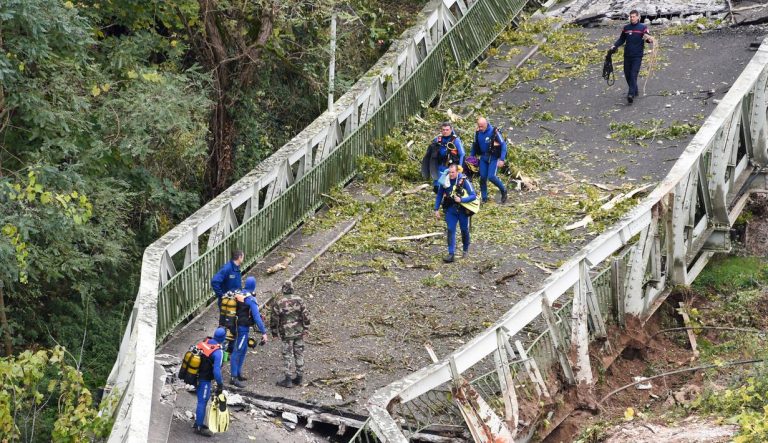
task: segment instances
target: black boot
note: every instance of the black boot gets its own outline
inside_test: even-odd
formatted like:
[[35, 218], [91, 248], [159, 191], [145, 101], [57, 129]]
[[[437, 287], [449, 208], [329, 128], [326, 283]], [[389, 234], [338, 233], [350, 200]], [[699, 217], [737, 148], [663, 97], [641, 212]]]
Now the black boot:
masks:
[[501, 196], [500, 203], [503, 204], [507, 202], [508, 194], [509, 193], [505, 190], [503, 191], [501, 191]]
[[284, 379], [277, 382], [276, 384], [283, 387], [288, 388], [292, 388], [293, 386], [291, 377], [287, 374]]
[[238, 388], [244, 388], [245, 386], [239, 379], [239, 378], [232, 377], [230, 380], [230, 384]]
[[454, 254], [449, 254], [443, 258], [443, 262], [447, 263], [451, 263], [454, 262]]
[[292, 380], [293, 385], [298, 386], [300, 386], [302, 383], [303, 379], [303, 375], [301, 374], [296, 374], [298, 375], [294, 378]]
[[240, 374], [237, 378], [237, 380], [242, 381], [246, 381], [249, 379], [241, 375]]
[[201, 435], [205, 437], [211, 437], [214, 435], [206, 425], [194, 425], [193, 427], [195, 435], [196, 434]]

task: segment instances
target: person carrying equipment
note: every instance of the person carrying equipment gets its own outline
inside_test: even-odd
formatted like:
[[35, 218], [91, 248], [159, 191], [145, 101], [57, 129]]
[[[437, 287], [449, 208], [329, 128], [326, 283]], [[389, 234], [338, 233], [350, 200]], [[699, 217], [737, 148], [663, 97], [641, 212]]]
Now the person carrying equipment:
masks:
[[[463, 249], [462, 257], [467, 257], [470, 244], [469, 222], [471, 215], [479, 210], [479, 203], [475, 192], [469, 180], [458, 171], [457, 165], [449, 165], [449, 171], [450, 185], [447, 189], [441, 186], [436, 197], [434, 208], [435, 219], [440, 217], [439, 209], [442, 204], [447, 228], [448, 255], [442, 259], [445, 263], [449, 263], [454, 261], [456, 242], [456, 225], [459, 224], [461, 230]], [[465, 205], [471, 206], [478, 209], [467, 209]]]
[[[223, 389], [223, 383], [221, 369], [223, 355], [222, 354], [221, 345], [225, 339], [226, 335], [226, 330], [222, 327], [218, 327], [215, 331], [212, 338], [209, 337], [195, 345], [195, 349], [199, 351], [199, 369], [197, 373], [197, 386], [196, 391], [198, 400], [194, 425], [194, 433], [208, 437], [212, 437], [212, 432], [205, 424], [206, 407], [211, 395], [211, 381], [215, 379], [216, 383], [215, 394], [218, 395], [222, 393]], [[188, 360], [186, 354], [184, 361]], [[182, 362], [182, 370], [184, 370], [184, 365]]]
[[[307, 309], [301, 297], [295, 294], [292, 282], [288, 280], [282, 286], [282, 295], [277, 296], [272, 303], [270, 319], [270, 328], [273, 337], [280, 337], [282, 341], [282, 354], [284, 366], [284, 378], [276, 383], [280, 386], [290, 388], [294, 385], [301, 385], [303, 378], [304, 356], [304, 339], [308, 333], [310, 322]], [[295, 364], [296, 378], [291, 378], [291, 364]]]
[[212, 288], [218, 299], [218, 306], [221, 307], [222, 296], [227, 292], [241, 289], [242, 277], [240, 267], [244, 260], [244, 252], [240, 250], [235, 250], [231, 256], [231, 261], [227, 262], [213, 277], [210, 282]]
[[460, 139], [453, 130], [452, 123], [446, 121], [441, 124], [440, 135], [434, 138], [422, 161], [422, 173], [425, 178], [430, 178], [433, 180], [434, 190], [436, 193], [439, 185], [438, 180], [450, 164], [462, 165], [464, 161], [465, 153]]
[[230, 383], [239, 388], [246, 387], [242, 382], [248, 380], [242, 374], [242, 369], [247, 353], [249, 338], [249, 329], [255, 324], [262, 335], [261, 343], [266, 345], [267, 339], [267, 332], [262, 320], [254, 293], [256, 289], [256, 279], [252, 275], [246, 278], [245, 287], [243, 291], [235, 295], [236, 305], [236, 325], [235, 340], [231, 358], [231, 378]]
[[497, 169], [503, 167], [507, 151], [506, 143], [498, 128], [492, 127], [484, 117], [477, 118], [477, 128], [471, 151], [471, 155], [479, 158], [479, 164], [480, 186], [482, 202], [487, 202], [488, 197], [487, 186], [488, 181], [497, 186], [501, 193], [501, 197], [500, 202], [504, 204], [507, 200], [507, 191], [501, 179], [496, 175]]
[[614, 51], [619, 47], [626, 43], [624, 54], [624, 73], [628, 86], [627, 102], [631, 105], [638, 94], [637, 80], [641, 65], [644, 52], [644, 44], [646, 41], [651, 44], [655, 43], [653, 37], [649, 34], [648, 27], [644, 24], [640, 23], [640, 16], [638, 10], [631, 10], [629, 16], [630, 23], [624, 26], [621, 34], [615, 43], [611, 46], [610, 51]]

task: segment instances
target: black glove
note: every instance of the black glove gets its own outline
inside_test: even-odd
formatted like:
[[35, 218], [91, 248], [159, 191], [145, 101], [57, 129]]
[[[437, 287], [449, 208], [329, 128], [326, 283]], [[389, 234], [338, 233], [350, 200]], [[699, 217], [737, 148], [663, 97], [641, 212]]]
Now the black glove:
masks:
[[217, 396], [221, 394], [222, 394], [223, 390], [223, 385], [217, 382], [215, 390], [215, 395]]

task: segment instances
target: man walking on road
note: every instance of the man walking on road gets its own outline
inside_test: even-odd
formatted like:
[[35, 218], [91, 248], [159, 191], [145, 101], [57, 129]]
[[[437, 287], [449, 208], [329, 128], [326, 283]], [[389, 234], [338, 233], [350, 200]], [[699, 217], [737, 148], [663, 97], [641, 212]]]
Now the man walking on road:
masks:
[[[308, 332], [310, 321], [306, 307], [301, 297], [295, 294], [292, 282], [288, 280], [282, 286], [282, 294], [275, 298], [272, 303], [270, 322], [270, 327], [273, 337], [280, 337], [282, 341], [282, 354], [284, 365], [284, 379], [277, 382], [277, 385], [287, 388], [291, 388], [295, 385], [301, 385], [303, 378], [304, 356], [304, 339]], [[292, 378], [291, 365], [295, 365], [296, 377]]]
[[498, 187], [501, 193], [500, 203], [505, 203], [507, 200], [507, 191], [501, 179], [496, 175], [497, 169], [503, 167], [506, 156], [507, 149], [506, 142], [500, 131], [489, 124], [486, 118], [481, 117], [477, 119], [477, 124], [475, 136], [471, 150], [471, 156], [479, 157], [479, 164], [480, 186], [482, 202], [487, 202], [488, 196], [487, 182], [489, 181]]
[[615, 52], [617, 48], [626, 43], [624, 54], [624, 74], [628, 85], [627, 104], [632, 104], [635, 97], [639, 96], [637, 82], [644, 51], [644, 45], [646, 41], [650, 44], [654, 43], [653, 37], [649, 34], [648, 27], [644, 24], [640, 23], [640, 16], [638, 10], [632, 10], [629, 15], [630, 23], [624, 26], [621, 34], [617, 41], [611, 46], [610, 51]]

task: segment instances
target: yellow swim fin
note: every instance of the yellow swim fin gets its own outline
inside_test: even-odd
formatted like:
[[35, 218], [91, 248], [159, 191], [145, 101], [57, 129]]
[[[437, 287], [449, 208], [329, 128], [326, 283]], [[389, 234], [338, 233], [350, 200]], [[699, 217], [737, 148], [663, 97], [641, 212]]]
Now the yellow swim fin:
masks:
[[228, 430], [230, 422], [230, 413], [227, 407], [227, 401], [226, 397], [223, 393], [215, 396], [209, 406], [208, 417], [208, 426], [212, 433], [217, 433], [225, 432]]

